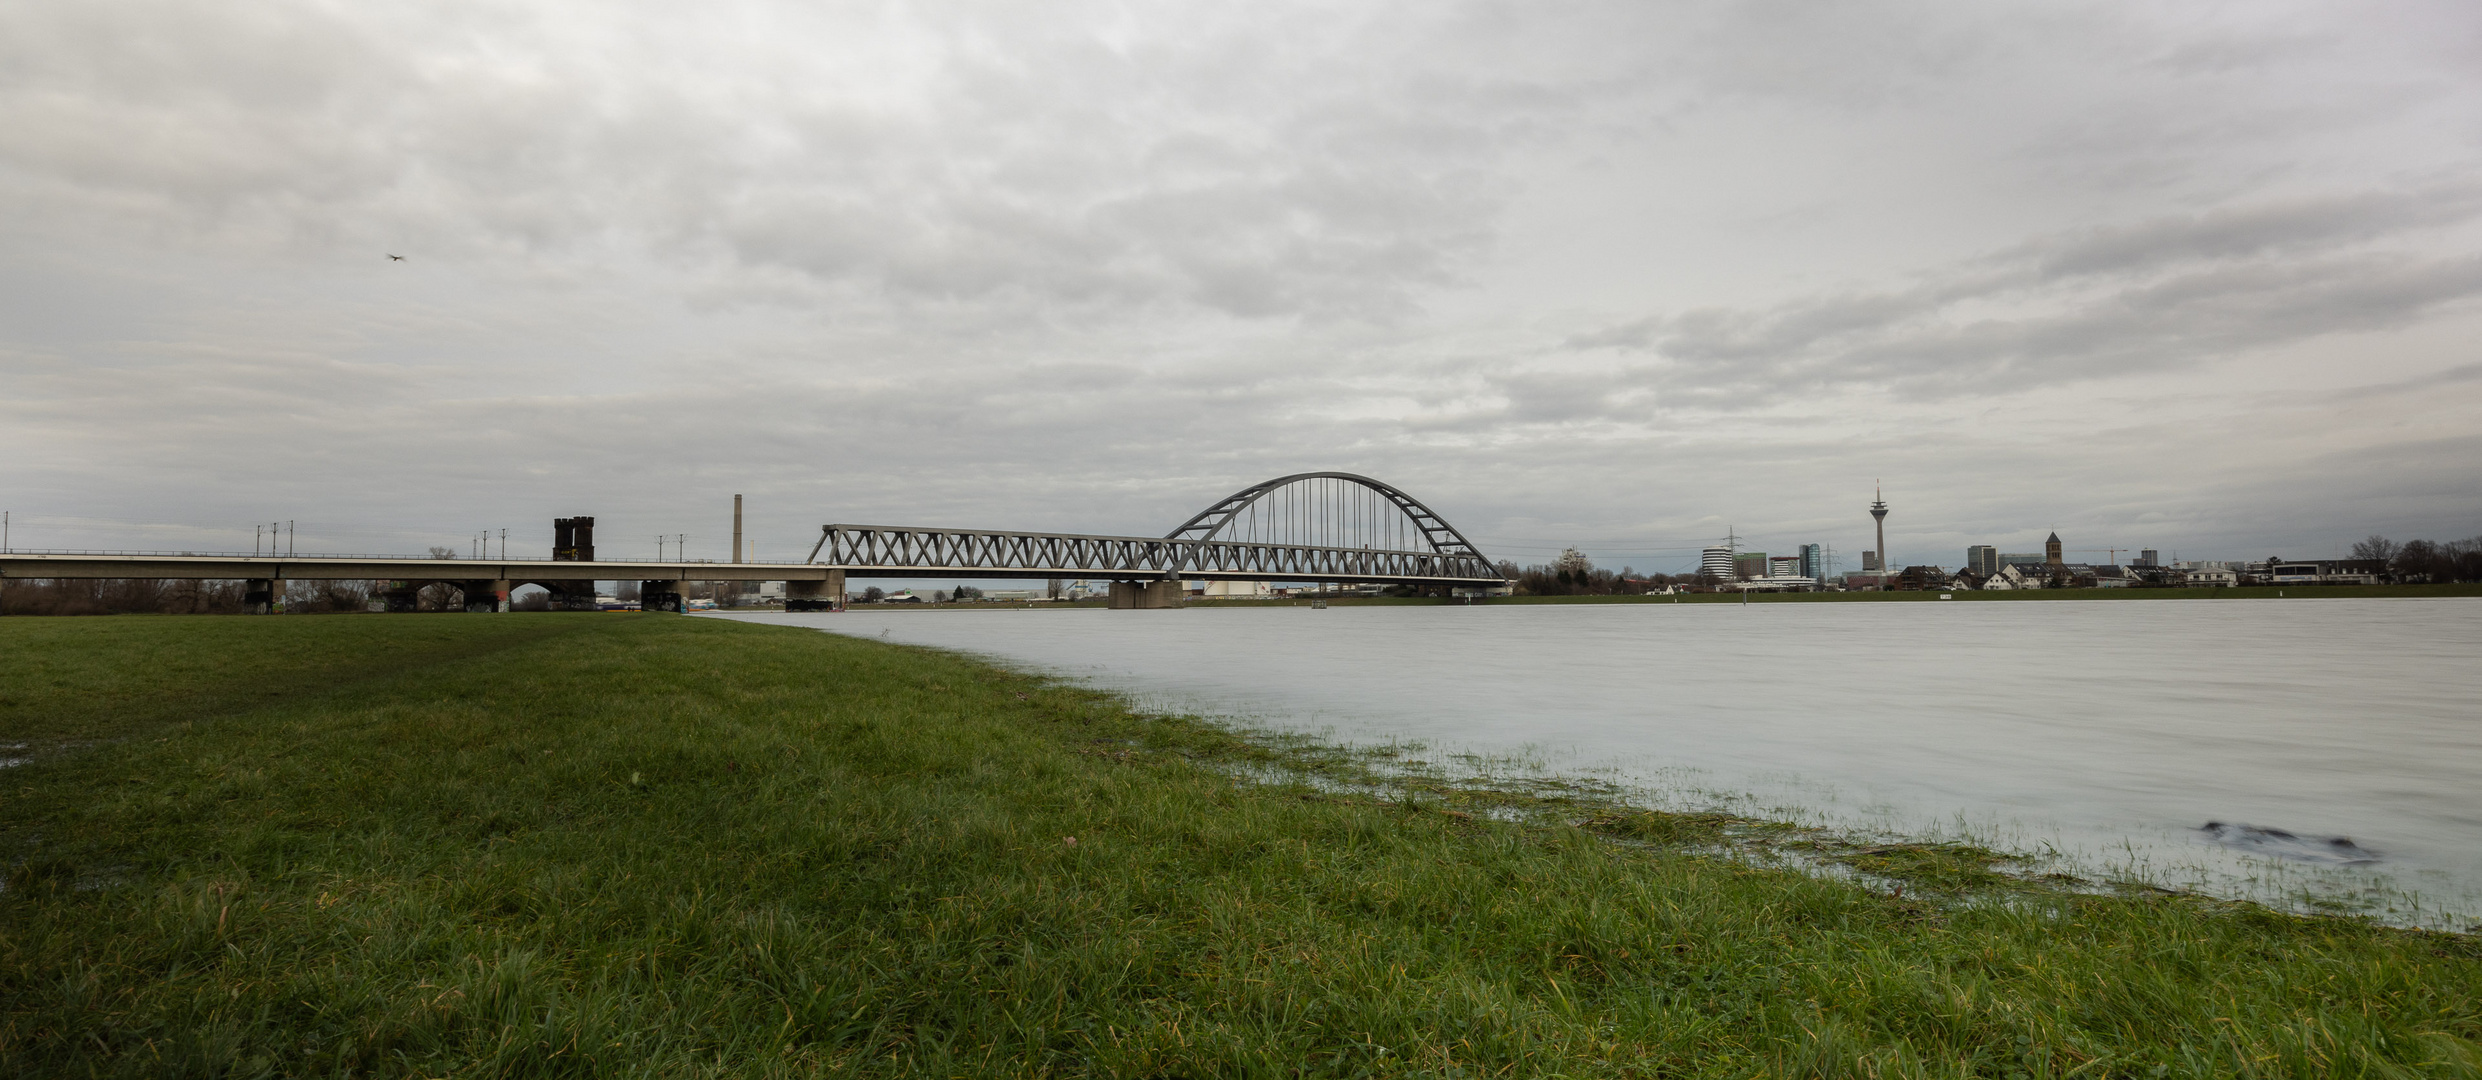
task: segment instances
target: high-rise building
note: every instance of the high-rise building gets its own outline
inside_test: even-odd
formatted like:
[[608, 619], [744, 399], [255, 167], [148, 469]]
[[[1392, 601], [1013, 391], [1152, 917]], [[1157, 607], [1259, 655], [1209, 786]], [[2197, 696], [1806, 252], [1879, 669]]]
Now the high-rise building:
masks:
[[1871, 505], [1870, 512], [1876, 524], [1877, 544], [1875, 551], [1876, 555], [1876, 566], [1867, 565], [1870, 560], [1866, 560], [1865, 570], [1876, 569], [1882, 570], [1889, 565], [1884, 530], [1884, 521], [1889, 509], [1883, 498], [1883, 493], [1874, 486], [1874, 501]]
[[1967, 548], [1965, 569], [1978, 576], [1987, 577], [1996, 573], [1999, 567], [1998, 556], [1995, 547], [1987, 545], [1974, 545]]
[[1763, 552], [1746, 552], [1736, 554], [1734, 558], [1735, 576], [1741, 579], [1754, 579], [1766, 577], [1768, 572], [1768, 555]]
[[1826, 575], [1822, 547], [1819, 543], [1803, 544], [1799, 549], [1799, 576], [1807, 577], [1817, 580], [1823, 581]]
[[1794, 555], [1770, 556], [1767, 561], [1767, 576], [1771, 579], [1788, 579], [1802, 576], [1800, 572], [1801, 556]]
[[2154, 568], [2160, 565], [2158, 549], [2142, 549], [2135, 565], [2143, 567]]
[[1862, 570], [1866, 572], [1875, 572], [1884, 569], [1879, 553], [1875, 551], [1867, 551], [1862, 554]]
[[1728, 546], [1706, 546], [1701, 557], [1700, 573], [1717, 582], [1728, 582], [1735, 579], [1735, 571], [1732, 547]]
[[2045, 544], [2045, 565], [2055, 567], [2064, 565], [2062, 541], [2054, 531], [2048, 537]]

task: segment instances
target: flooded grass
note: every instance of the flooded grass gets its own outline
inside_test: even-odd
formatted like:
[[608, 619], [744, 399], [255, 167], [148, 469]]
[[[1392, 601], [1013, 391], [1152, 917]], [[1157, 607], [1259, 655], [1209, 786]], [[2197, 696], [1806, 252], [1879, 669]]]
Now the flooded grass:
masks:
[[[48, 655], [40, 678], [0, 665], [0, 740], [55, 748], [0, 775], [0, 1072], [9, 1075], [256, 1075], [1933, 1076], [2472, 1076], [2482, 1069], [2482, 942], [2146, 888], [2047, 879], [2042, 865], [1971, 844], [1856, 838], [1746, 815], [1632, 807], [1610, 782], [1536, 777], [1410, 745], [1360, 748], [1131, 711], [1121, 699], [938, 652], [796, 630], [656, 616], [514, 615], [319, 619], [10, 620], [0, 624], [0, 655]], [[150, 653], [188, 657], [178, 677], [145, 662]]]

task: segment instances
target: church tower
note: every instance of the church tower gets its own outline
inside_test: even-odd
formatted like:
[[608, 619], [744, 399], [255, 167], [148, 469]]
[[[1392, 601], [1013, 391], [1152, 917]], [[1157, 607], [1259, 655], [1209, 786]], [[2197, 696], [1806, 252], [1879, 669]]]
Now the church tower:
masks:
[[2045, 544], [2046, 565], [2052, 567], [2064, 566], [2062, 541], [2055, 532], [2050, 534]]

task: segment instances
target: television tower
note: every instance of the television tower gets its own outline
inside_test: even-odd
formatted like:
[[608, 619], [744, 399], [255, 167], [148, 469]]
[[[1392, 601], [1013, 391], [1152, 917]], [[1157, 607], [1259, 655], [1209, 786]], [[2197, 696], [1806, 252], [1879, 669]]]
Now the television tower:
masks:
[[1874, 501], [1871, 505], [1870, 512], [1876, 523], [1877, 534], [1877, 558], [1882, 584], [1889, 569], [1888, 551], [1885, 541], [1884, 520], [1888, 513], [1888, 507], [1883, 498], [1883, 492], [1874, 484]]

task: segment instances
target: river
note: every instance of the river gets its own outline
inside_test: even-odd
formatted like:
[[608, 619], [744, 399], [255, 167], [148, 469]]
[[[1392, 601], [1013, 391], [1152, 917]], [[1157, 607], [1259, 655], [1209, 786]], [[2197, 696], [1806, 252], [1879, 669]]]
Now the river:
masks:
[[1994, 602], [1270, 607], [1141, 611], [999, 609], [730, 616], [961, 650], [1127, 694], [1149, 709], [1195, 713], [1359, 742], [1419, 743], [1430, 757], [1461, 753], [1628, 784], [1654, 804], [1725, 809], [1889, 835], [1971, 839], [2018, 851], [2048, 852], [2078, 871], [2282, 903], [2356, 907], [2397, 923], [2461, 928], [2482, 916], [2482, 599], [2289, 599]]

